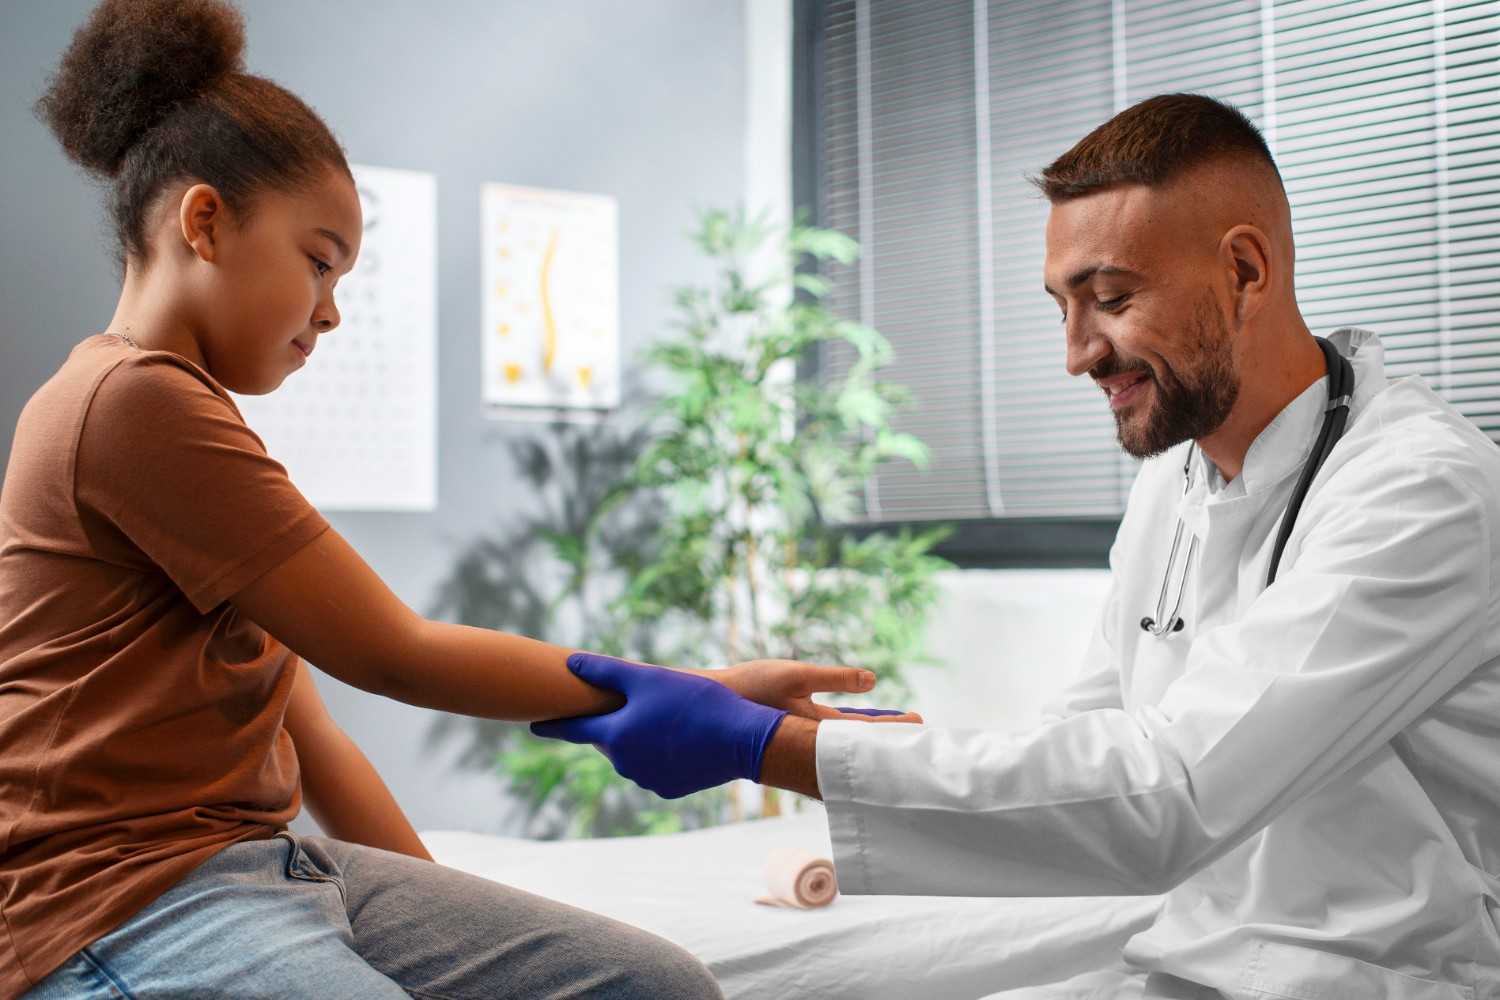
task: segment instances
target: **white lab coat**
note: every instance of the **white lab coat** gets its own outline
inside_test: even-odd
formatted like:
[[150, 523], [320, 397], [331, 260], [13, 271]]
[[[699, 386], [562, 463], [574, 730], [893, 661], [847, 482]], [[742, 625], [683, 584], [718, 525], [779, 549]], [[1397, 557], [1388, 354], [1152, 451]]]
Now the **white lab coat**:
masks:
[[[1380, 341], [1367, 331], [1342, 330], [1331, 337], [1356, 370], [1356, 391], [1346, 432], [1312, 485], [1270, 589], [1263, 585], [1279, 521], [1323, 416], [1328, 384], [1320, 379], [1291, 403], [1253, 442], [1240, 477], [1225, 487], [1211, 468], [1184, 497], [1184, 445], [1142, 465], [1110, 557], [1113, 585], [1080, 679], [1038, 729], [1020, 734], [824, 722], [816, 745], [818, 775], [828, 812], [840, 888], [846, 893], [1027, 896], [1167, 893], [1159, 920], [1130, 940], [1123, 956], [1132, 966], [1205, 984], [1233, 997], [1441, 999], [1500, 996], [1500, 593], [1500, 450], [1416, 377], [1386, 383]], [[1138, 622], [1153, 612], [1179, 511], [1201, 547], [1185, 596], [1185, 630], [1164, 641], [1145, 634]], [[1005, 670], [1004, 646], [982, 654]]]

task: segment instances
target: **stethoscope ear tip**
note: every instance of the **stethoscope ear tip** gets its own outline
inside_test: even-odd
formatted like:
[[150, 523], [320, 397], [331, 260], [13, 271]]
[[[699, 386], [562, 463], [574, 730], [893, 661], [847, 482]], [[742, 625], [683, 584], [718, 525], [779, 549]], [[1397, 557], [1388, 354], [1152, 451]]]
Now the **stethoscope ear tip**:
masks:
[[1171, 632], [1179, 632], [1183, 630], [1185, 626], [1185, 620], [1178, 616], [1174, 621], [1170, 629], [1162, 630], [1157, 630], [1155, 619], [1149, 616], [1141, 618], [1139, 625], [1141, 629], [1146, 632], [1158, 635], [1165, 635]]

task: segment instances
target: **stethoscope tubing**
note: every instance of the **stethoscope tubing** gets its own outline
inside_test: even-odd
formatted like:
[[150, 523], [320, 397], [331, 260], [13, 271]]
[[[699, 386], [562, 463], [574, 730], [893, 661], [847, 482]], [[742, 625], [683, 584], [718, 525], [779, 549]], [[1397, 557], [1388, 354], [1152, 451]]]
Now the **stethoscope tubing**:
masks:
[[[1345, 430], [1355, 382], [1352, 365], [1323, 337], [1314, 338], [1323, 352], [1328, 371], [1329, 397], [1322, 425], [1289, 501], [1274, 545], [1266, 580], [1266, 587], [1274, 584], [1282, 555], [1311, 484]], [[1185, 627], [1180, 613], [1198, 542], [1196, 534], [1192, 538], [1170, 614], [1167, 613], [1167, 595], [1185, 527], [1183, 518], [1179, 515], [1154, 615], [1143, 618], [1140, 623], [1142, 630], [1157, 638], [1166, 638]], [[1191, 464], [1196, 443], [1190, 446], [1184, 468], [1184, 496], [1191, 487]]]

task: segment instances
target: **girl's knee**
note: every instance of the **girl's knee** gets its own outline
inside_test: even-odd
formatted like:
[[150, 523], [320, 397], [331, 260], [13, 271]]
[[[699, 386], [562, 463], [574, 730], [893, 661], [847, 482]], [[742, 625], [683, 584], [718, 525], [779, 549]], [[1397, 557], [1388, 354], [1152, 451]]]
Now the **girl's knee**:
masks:
[[722, 1000], [723, 994], [711, 972], [693, 955], [681, 947], [659, 938], [653, 949], [642, 949], [637, 968], [641, 990], [640, 996], [670, 1000]]

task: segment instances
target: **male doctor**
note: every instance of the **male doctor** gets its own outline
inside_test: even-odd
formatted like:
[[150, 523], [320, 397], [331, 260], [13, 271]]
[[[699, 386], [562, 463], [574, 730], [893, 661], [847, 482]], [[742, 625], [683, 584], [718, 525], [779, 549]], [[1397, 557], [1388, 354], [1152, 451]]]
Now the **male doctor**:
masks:
[[[1500, 459], [1500, 450], [1417, 377], [1387, 382], [1378, 338], [1355, 328], [1332, 333], [1327, 355], [1300, 314], [1294, 293], [1292, 228], [1287, 196], [1264, 140], [1240, 112], [1199, 95], [1164, 95], [1133, 106], [1099, 127], [1042, 172], [1039, 185], [1050, 202], [1044, 284], [1062, 314], [1069, 372], [1097, 382], [1116, 418], [1121, 446], [1144, 461], [1110, 555], [1112, 586], [1080, 679], [1034, 731], [1017, 734], [790, 718], [697, 676], [583, 655], [572, 662], [581, 678], [626, 694], [627, 705], [610, 715], [536, 724], [540, 733], [598, 745], [625, 775], [668, 796], [745, 776], [826, 801], [840, 887], [845, 893], [1027, 896], [1166, 893], [1156, 922], [1129, 940], [1118, 966], [1005, 997], [1500, 998]], [[1327, 420], [1343, 424], [1280, 545], [1277, 537]]]

